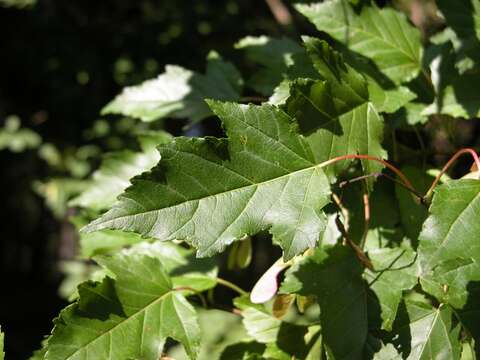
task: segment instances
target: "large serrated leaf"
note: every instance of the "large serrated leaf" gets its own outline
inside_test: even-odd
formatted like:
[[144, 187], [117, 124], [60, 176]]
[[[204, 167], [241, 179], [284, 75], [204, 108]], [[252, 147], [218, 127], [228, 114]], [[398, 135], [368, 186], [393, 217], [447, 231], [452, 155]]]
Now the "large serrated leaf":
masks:
[[[311, 38], [304, 38], [307, 51], [320, 75], [326, 81], [301, 79], [297, 80], [291, 87], [291, 92], [286, 104], [287, 111], [298, 120], [301, 127], [304, 131], [313, 132], [307, 137], [318, 163], [337, 156], [359, 153], [383, 158], [387, 155], [380, 145], [383, 138], [383, 121], [369, 101], [369, 95], [365, 78], [348, 65], [343, 62], [341, 55], [329, 48], [326, 42]], [[366, 173], [382, 171], [382, 164], [365, 161], [362, 164]], [[333, 165], [326, 173], [332, 176], [344, 169], [346, 161]]]
[[421, 270], [421, 283], [424, 290], [438, 298], [442, 302], [448, 303], [457, 308], [461, 308], [465, 305], [468, 295], [467, 287], [470, 282], [480, 280], [480, 245], [479, 241], [480, 223], [478, 216], [480, 212], [480, 180], [463, 179], [450, 181], [438, 187], [435, 192], [429, 212], [430, 214], [426, 221], [420, 234], [418, 251]]
[[397, 84], [411, 80], [418, 74], [421, 68], [421, 60], [422, 54], [419, 31], [409, 24], [404, 14], [398, 12], [392, 9], [379, 9], [375, 7], [364, 7], [359, 15], [355, 13], [351, 6], [341, 0], [333, 0], [310, 5], [299, 4], [295, 7], [313, 23], [320, 31], [324, 31], [337, 40], [341, 42], [350, 49], [372, 60], [385, 75]]
[[337, 245], [334, 247], [318, 248], [313, 255], [306, 258], [297, 266], [289, 270], [280, 291], [286, 293], [296, 293], [302, 295], [315, 295], [320, 305], [320, 317], [322, 336], [322, 340], [329, 354], [335, 359], [361, 359], [367, 335], [367, 297], [366, 286], [361, 276], [363, 270], [353, 251], [348, 247]]
[[177, 138], [173, 143], [159, 147], [163, 159], [151, 172], [136, 178], [113, 209], [86, 227], [86, 232], [109, 228], [132, 231], [164, 241], [178, 239], [184, 240], [196, 247], [200, 256], [207, 256], [222, 250], [230, 243], [268, 228], [284, 251], [284, 257], [288, 259], [310, 247], [315, 246], [325, 227], [325, 216], [321, 210], [329, 201], [330, 190], [327, 178], [322, 169], [325, 165], [317, 162], [307, 141], [297, 133], [296, 124], [288, 115], [271, 105], [249, 106], [211, 101], [210, 106], [223, 122], [228, 139], [199, 138]]
[[139, 118], [144, 121], [153, 121], [165, 117], [186, 118], [196, 122], [212, 114], [203, 99], [210, 98], [221, 100], [238, 100], [240, 96], [242, 81], [238, 72], [232, 64], [222, 61], [218, 54], [210, 53], [208, 60], [206, 75], [199, 74], [175, 65], [167, 65], [164, 73], [153, 79], [136, 86], [128, 87], [102, 110], [102, 114], [120, 114]]
[[172, 338], [182, 343], [191, 358], [195, 358], [198, 351], [200, 331], [197, 323], [195, 311], [180, 293], [174, 290], [170, 279], [162, 269], [161, 264], [157, 259], [138, 255], [117, 255], [111, 258], [103, 257], [98, 260], [116, 279], [105, 278], [102, 283], [86, 282], [79, 287], [80, 298], [78, 302], [64, 309], [56, 320], [52, 335], [48, 340], [45, 360], [87, 359], [93, 356], [97, 359], [112, 359], [125, 360], [135, 358], [156, 360], [160, 357], [167, 338]]

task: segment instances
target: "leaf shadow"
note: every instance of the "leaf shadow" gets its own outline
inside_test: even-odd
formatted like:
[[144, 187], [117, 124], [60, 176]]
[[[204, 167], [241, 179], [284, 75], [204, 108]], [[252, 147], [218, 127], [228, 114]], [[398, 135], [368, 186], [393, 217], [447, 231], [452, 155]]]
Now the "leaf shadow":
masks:
[[80, 296], [77, 305], [75, 309], [79, 314], [82, 317], [104, 321], [108, 320], [113, 315], [124, 317], [126, 316], [119, 299], [115, 287], [115, 281], [109, 277], [105, 277], [101, 282], [88, 281], [78, 286], [78, 291]]
[[467, 330], [475, 341], [475, 352], [477, 356], [480, 356], [480, 281], [469, 282], [467, 286], [468, 297], [465, 306], [461, 309], [456, 311], [462, 324]]

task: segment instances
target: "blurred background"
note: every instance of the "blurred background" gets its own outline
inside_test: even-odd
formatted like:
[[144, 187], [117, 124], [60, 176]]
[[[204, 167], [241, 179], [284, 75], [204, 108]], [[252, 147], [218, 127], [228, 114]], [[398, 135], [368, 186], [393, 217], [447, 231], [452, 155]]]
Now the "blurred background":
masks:
[[[74, 210], [68, 208], [67, 201], [86, 187], [84, 179], [98, 166], [103, 153], [136, 146], [132, 135], [142, 123], [130, 118], [100, 116], [100, 110], [126, 86], [140, 83], [163, 72], [165, 64], [175, 64], [203, 73], [208, 52], [213, 49], [237, 66], [247, 77], [253, 66], [233, 44], [247, 35], [287, 36], [298, 41], [300, 34], [317, 34], [309, 24], [293, 11], [290, 1], [268, 0], [204, 0], [200, 1], [174, 0], [69, 0], [0, 0], [0, 164], [1, 173], [0, 182], [1, 215], [0, 230], [0, 323], [6, 334], [6, 353], [9, 360], [28, 358], [52, 327], [52, 320], [67, 303], [69, 285], [82, 278], [85, 267], [75, 261], [77, 241], [75, 228], [68, 220]], [[200, 126], [185, 128], [187, 121], [174, 119], [156, 124], [175, 135], [187, 134], [214, 134], [220, 131], [216, 122], [207, 122]], [[431, 2], [423, 2], [422, 11], [415, 7], [422, 1], [394, 1], [395, 5], [409, 12], [413, 21], [422, 27], [431, 20], [424, 11]], [[279, 249], [264, 248], [263, 253], [266, 260], [250, 270], [255, 274], [237, 280], [246, 286], [272, 261], [267, 258], [280, 255]], [[252, 90], [250, 96], [259, 96]], [[381, 6], [386, 1], [376, 1]]]

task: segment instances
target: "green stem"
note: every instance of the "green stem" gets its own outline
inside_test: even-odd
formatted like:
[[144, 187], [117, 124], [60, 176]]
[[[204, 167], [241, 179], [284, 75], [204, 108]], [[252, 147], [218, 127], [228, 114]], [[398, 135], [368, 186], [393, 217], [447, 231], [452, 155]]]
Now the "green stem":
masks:
[[216, 278], [216, 282], [219, 284], [229, 288], [234, 291], [241, 295], [248, 295], [248, 292], [242, 289], [238, 286], [222, 278]]
[[187, 286], [181, 286], [183, 287], [179, 287], [172, 290], [177, 291], [189, 291], [193, 293], [197, 296], [198, 296], [202, 304], [203, 308], [207, 309], [207, 303], [205, 298], [202, 293], [198, 291], [191, 287]]

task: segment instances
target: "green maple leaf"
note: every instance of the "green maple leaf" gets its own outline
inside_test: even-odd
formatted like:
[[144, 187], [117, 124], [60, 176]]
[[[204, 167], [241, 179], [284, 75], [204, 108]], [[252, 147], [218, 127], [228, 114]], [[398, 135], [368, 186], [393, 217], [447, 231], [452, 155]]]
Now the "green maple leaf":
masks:
[[150, 257], [138, 255], [117, 255], [113, 257], [105, 257], [97, 259], [115, 279], [107, 277], [100, 283], [86, 282], [79, 286], [79, 300], [62, 311], [55, 321], [55, 327], [47, 343], [45, 360], [88, 359], [90, 355], [100, 359], [112, 358], [122, 360], [136, 358], [156, 360], [161, 356], [166, 339], [172, 338], [182, 343], [191, 358], [195, 358], [198, 351], [200, 331], [196, 318], [195, 310], [179, 292], [174, 290], [169, 276], [164, 272], [160, 261]]
[[[314, 66], [324, 80], [299, 79], [292, 86], [286, 104], [287, 112], [296, 117], [302, 129], [310, 134], [307, 139], [319, 162], [324, 161], [334, 157], [349, 154], [367, 154], [382, 158], [387, 156], [381, 145], [383, 138], [383, 121], [369, 101], [369, 94], [366, 79], [343, 61], [341, 55], [330, 48], [326, 42], [311, 38], [304, 38], [305, 46]], [[363, 161], [362, 165], [366, 173], [377, 172], [384, 168], [381, 164]], [[336, 164], [327, 170], [328, 174], [332, 176], [343, 170], [349, 162], [344, 162]]]
[[209, 98], [221, 100], [238, 100], [242, 87], [242, 81], [239, 73], [231, 63], [224, 62], [217, 53], [211, 52], [208, 57], [206, 74], [202, 75], [175, 65], [167, 65], [164, 73], [153, 79], [136, 86], [128, 87], [102, 110], [102, 114], [120, 114], [135, 117], [147, 122], [166, 117], [181, 118], [187, 118], [193, 121], [199, 121], [204, 118], [212, 115], [204, 99]]
[[371, 250], [368, 253], [376, 272], [367, 269], [364, 275], [381, 308], [382, 329], [390, 331], [397, 314], [398, 307], [403, 295], [403, 291], [412, 289], [418, 283], [418, 278], [415, 260], [415, 253], [411, 250], [399, 248], [391, 249], [384, 248]]
[[310, 5], [299, 4], [295, 8], [305, 16], [321, 31], [325, 32], [355, 52], [372, 60], [381, 72], [397, 84], [411, 80], [418, 74], [421, 68], [422, 49], [420, 39], [420, 32], [409, 23], [405, 15], [392, 9], [379, 9], [374, 6], [370, 7], [365, 6], [359, 15], [355, 13], [352, 7], [341, 0], [333, 0]]
[[315, 295], [320, 306], [320, 320], [323, 344], [327, 348], [327, 353], [335, 359], [361, 359], [368, 331], [367, 308], [367, 290], [361, 275], [363, 270], [353, 251], [348, 247], [337, 245], [336, 246], [316, 249], [314, 254], [304, 259], [297, 265], [288, 271], [280, 290], [284, 293], [295, 293], [306, 296]]
[[452, 319], [452, 311], [448, 306], [442, 305], [438, 308], [435, 308], [423, 300], [422, 301], [406, 298], [402, 311], [396, 322], [393, 333], [394, 337], [394, 342], [407, 360], [446, 359], [460, 360], [461, 345], [459, 341], [460, 326], [454, 326]]
[[209, 101], [210, 107], [221, 119], [228, 139], [204, 138], [176, 138], [172, 143], [158, 147], [163, 160], [152, 171], [134, 179], [132, 184], [110, 211], [86, 227], [86, 232], [109, 228], [137, 232], [163, 241], [177, 239], [185, 240], [197, 248], [199, 256], [208, 256], [222, 250], [230, 243], [269, 228], [275, 240], [284, 249], [284, 257], [288, 259], [310, 247], [315, 246], [325, 227], [325, 216], [321, 210], [329, 201], [330, 190], [328, 180], [306, 139], [298, 133], [295, 121], [278, 108], [267, 104], [259, 106]]
[[448, 303], [457, 308], [461, 308], [465, 305], [468, 295], [467, 287], [470, 281], [480, 281], [480, 247], [478, 241], [478, 235], [480, 231], [480, 221], [478, 221], [478, 215], [480, 211], [480, 180], [463, 179], [450, 181], [438, 187], [435, 192], [429, 212], [430, 214], [424, 224], [420, 234], [418, 251], [421, 270], [421, 283], [424, 290], [438, 298], [442, 302]]

